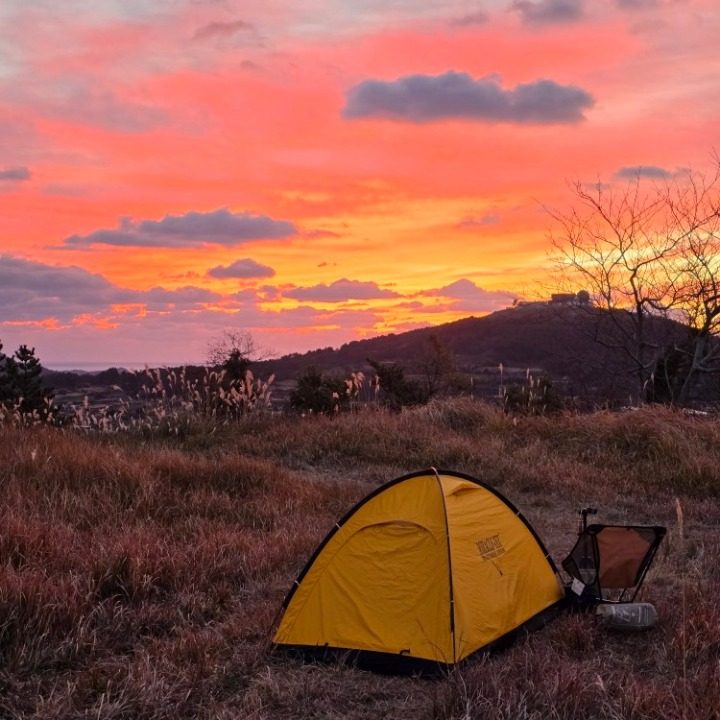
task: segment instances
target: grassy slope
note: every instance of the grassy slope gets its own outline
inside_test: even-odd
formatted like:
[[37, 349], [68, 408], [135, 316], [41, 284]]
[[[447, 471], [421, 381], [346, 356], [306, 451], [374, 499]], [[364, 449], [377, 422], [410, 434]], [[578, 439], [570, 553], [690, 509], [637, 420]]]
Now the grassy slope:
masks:
[[[0, 524], [0, 717], [75, 718], [539, 718], [713, 718], [720, 693], [720, 594], [719, 421], [651, 409], [624, 415], [598, 414], [573, 417], [509, 419], [479, 402], [437, 403], [399, 415], [371, 413], [333, 418], [257, 418], [210, 435], [201, 428], [183, 440], [84, 437], [52, 429], [0, 430], [0, 482], [3, 494]], [[588, 617], [565, 617], [502, 655], [477, 663], [441, 682], [382, 677], [343, 668], [306, 666], [266, 652], [269, 630], [286, 589], [307, 557], [337, 517], [372, 488], [400, 473], [432, 465], [467, 471], [499, 487], [524, 510], [558, 559], [573, 545], [574, 511], [583, 501], [600, 505], [603, 520], [664, 522], [671, 530], [645, 590], [662, 615], [659, 628], [639, 636], [611, 634]], [[684, 510], [684, 539], [677, 526], [675, 497]]]

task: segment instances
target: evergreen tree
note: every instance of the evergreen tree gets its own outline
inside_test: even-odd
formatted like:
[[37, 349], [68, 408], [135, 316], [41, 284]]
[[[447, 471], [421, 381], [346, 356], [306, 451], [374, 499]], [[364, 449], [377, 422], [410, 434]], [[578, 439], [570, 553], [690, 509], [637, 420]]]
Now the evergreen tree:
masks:
[[2, 352], [3, 346], [0, 340], [0, 405], [9, 406], [13, 404], [16, 398], [16, 391], [14, 385], [14, 361], [12, 357], [8, 357]]
[[25, 413], [39, 412], [44, 418], [47, 414], [48, 408], [46, 401], [52, 399], [52, 393], [44, 387], [42, 380], [42, 366], [39, 360], [35, 355], [35, 348], [29, 348], [25, 345], [21, 345], [15, 353], [11, 363], [9, 376], [16, 396], [20, 401], [20, 412]]
[[251, 363], [250, 359], [242, 353], [239, 349], [235, 348], [230, 353], [226, 359], [222, 364], [222, 369], [226, 371], [228, 379], [232, 381], [240, 380], [244, 380], [247, 372], [250, 369]]

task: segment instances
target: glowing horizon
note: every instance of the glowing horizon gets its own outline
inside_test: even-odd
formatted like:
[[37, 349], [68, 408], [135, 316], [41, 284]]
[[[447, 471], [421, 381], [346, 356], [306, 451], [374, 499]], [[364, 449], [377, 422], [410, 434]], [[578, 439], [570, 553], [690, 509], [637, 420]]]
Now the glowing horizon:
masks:
[[0, 10], [0, 333], [6, 351], [26, 342], [47, 365], [114, 359], [111, 364], [203, 361], [207, 343], [226, 329], [248, 330], [259, 345], [279, 355], [491, 312], [519, 297], [545, 295], [551, 219], [543, 207], [565, 208], [572, 199], [568, 181], [623, 183], [629, 175], [659, 182], [686, 167], [706, 167], [720, 118], [716, 40], [720, 11], [711, 0], [617, 0], [611, 3], [547, 0], [472, 3], [465, 0], [353, 4], [337, 0], [269, 1], [262, 6], [186, 0], [67, 2], [7, 0]]

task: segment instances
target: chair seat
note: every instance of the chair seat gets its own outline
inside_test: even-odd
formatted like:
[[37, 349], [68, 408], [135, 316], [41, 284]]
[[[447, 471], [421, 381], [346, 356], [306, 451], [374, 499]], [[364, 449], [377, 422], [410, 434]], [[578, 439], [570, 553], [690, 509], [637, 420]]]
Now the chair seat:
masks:
[[582, 530], [574, 547], [562, 563], [563, 568], [573, 578], [582, 584], [582, 592], [578, 593], [575, 584], [575, 594], [582, 594], [585, 600], [592, 599], [598, 602], [624, 601], [626, 594], [632, 591], [631, 603], [637, 595], [666, 531], [663, 526], [644, 526], [591, 524]]

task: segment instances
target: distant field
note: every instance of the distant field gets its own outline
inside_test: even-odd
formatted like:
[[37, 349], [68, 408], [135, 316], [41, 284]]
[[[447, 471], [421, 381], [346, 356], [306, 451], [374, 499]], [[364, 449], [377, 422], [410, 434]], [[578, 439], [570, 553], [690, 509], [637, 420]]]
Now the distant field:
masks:
[[[550, 417], [510, 417], [481, 402], [455, 398], [396, 414], [373, 410], [327, 418], [253, 415], [224, 426], [189, 424], [177, 438], [151, 432], [94, 435], [52, 428], [0, 429], [0, 718], [249, 718], [534, 719], [717, 719], [720, 683], [720, 420], [658, 409]], [[288, 586], [334, 521], [372, 488], [403, 473], [432, 465], [464, 471], [495, 485], [521, 508], [559, 561], [575, 542], [576, 510], [582, 503], [600, 506], [599, 520], [666, 524], [670, 530], [643, 591], [659, 610], [660, 626], [644, 634], [609, 633], [588, 616], [563, 617], [501, 655], [478, 661], [440, 681], [385, 677], [341, 667], [304, 665], [267, 650], [273, 622]]]

